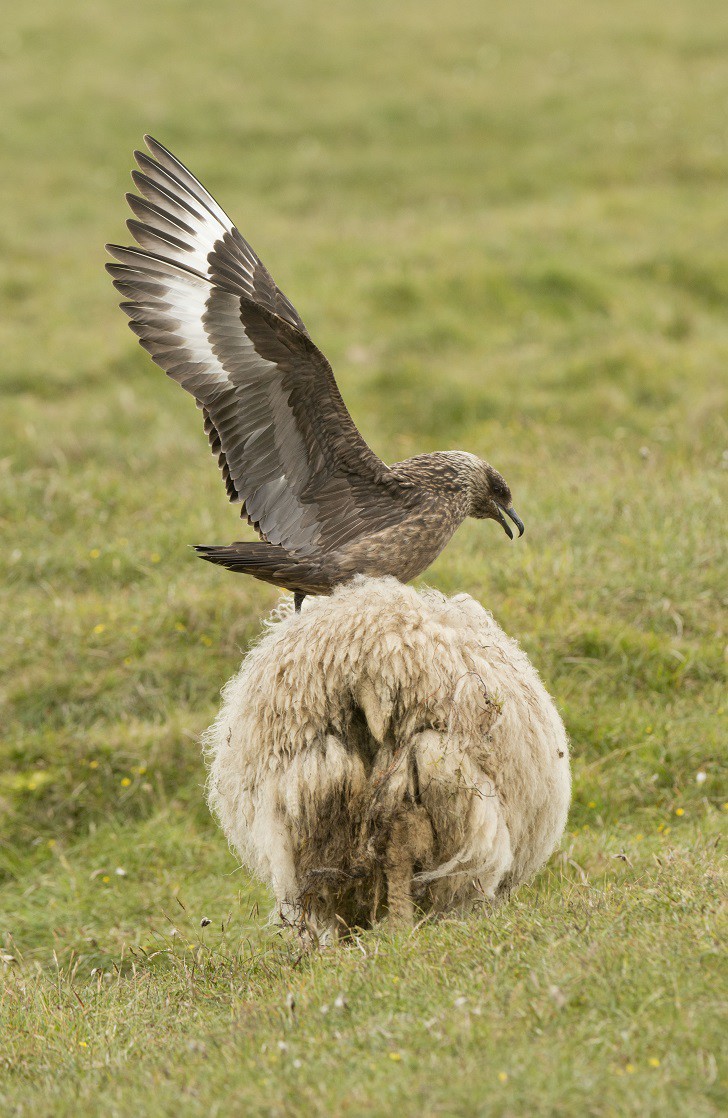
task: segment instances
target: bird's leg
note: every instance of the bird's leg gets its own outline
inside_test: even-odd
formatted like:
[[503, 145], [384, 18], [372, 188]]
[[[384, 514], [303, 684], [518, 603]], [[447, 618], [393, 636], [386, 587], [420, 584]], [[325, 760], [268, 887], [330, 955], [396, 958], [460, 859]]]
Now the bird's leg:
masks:
[[294, 609], [296, 613], [300, 612], [302, 603], [307, 593], [296, 590], [294, 593]]

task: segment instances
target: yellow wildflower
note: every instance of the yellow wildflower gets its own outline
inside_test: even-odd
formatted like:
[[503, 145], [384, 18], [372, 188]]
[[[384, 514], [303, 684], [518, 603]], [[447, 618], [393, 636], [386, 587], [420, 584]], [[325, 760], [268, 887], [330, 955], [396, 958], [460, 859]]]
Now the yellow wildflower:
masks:
[[648, 1062], [649, 1066], [655, 1068], [660, 1068], [660, 1062], [659, 1058], [653, 1057], [649, 1057]]
[[508, 1073], [502, 1071], [498, 1073], [498, 1078], [501, 1083], [506, 1083], [508, 1080]]
[[388, 1058], [393, 1061], [398, 1062], [402, 1060], [401, 1054], [397, 1052], [391, 1052], [388, 1054]]
[[675, 815], [680, 816], [684, 815], [684, 810], [681, 806], [675, 810]]
[[100, 623], [93, 627], [93, 634], [100, 634], [104, 632], [106, 627], [104, 623]]
[[96, 559], [100, 557], [100, 551], [98, 548], [94, 548], [89, 551], [89, 558]]
[[152, 563], [155, 564], [159, 563], [161, 560], [161, 555], [155, 552], [151, 554], [150, 558]]
[[122, 787], [126, 787], [130, 786], [132, 780], [128, 777], [123, 777], [120, 782]]

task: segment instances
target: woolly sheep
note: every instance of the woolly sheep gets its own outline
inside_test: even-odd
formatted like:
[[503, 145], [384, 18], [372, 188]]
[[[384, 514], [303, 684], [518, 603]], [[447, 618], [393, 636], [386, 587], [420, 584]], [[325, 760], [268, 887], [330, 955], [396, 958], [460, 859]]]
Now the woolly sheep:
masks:
[[308, 599], [300, 615], [285, 606], [273, 613], [265, 634], [224, 689], [221, 712], [204, 737], [209, 764], [208, 801], [229, 842], [244, 863], [272, 888], [281, 917], [316, 938], [371, 924], [386, 913], [393, 923], [411, 923], [415, 910], [438, 913], [497, 899], [531, 876], [547, 859], [563, 833], [570, 797], [568, 742], [562, 721], [530, 661], [480, 604], [465, 593], [449, 599], [432, 590], [417, 591], [394, 580], [358, 577], [329, 596]]

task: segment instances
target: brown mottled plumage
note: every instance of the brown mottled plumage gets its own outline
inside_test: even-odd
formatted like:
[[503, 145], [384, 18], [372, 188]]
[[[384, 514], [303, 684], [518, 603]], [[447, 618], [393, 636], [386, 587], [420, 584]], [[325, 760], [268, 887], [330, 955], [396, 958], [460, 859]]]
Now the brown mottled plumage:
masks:
[[420, 455], [389, 467], [368, 448], [346, 409], [328, 361], [315, 346], [294, 307], [276, 285], [263, 264], [206, 189], [164, 146], [145, 136], [151, 155], [134, 153], [140, 169], [131, 174], [141, 196], [126, 195], [135, 218], [126, 224], [140, 247], [106, 246], [117, 263], [107, 265], [135, 334], [156, 363], [196, 398], [231, 501], [242, 503], [241, 513], [261, 536], [261, 542], [196, 548], [202, 558], [296, 592], [297, 606], [306, 593], [326, 593], [356, 573], [410, 580], [431, 564], [466, 516], [496, 519], [512, 539], [506, 513], [523, 533], [523, 525], [512, 508], [510, 490], [498, 471], [473, 455], [459, 451]]

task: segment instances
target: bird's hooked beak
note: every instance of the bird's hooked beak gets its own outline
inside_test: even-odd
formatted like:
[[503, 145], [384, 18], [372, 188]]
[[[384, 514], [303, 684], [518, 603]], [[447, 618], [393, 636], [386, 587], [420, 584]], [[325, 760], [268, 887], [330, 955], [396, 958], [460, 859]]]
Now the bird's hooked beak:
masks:
[[508, 536], [512, 541], [513, 537], [513, 532], [503, 513], [505, 512], [517, 527], [519, 538], [523, 535], [525, 530], [524, 525], [512, 506], [508, 507], [496, 505], [498, 512], [498, 521], [501, 525]]

